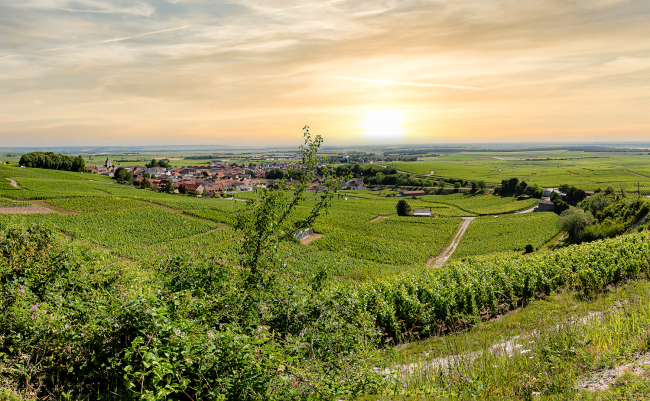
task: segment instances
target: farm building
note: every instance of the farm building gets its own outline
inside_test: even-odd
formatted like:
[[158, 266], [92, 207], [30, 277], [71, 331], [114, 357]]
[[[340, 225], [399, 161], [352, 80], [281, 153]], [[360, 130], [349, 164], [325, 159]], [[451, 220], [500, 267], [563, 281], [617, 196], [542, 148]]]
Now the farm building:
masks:
[[549, 200], [541, 199], [540, 199], [538, 203], [538, 210], [539, 212], [550, 211], [554, 211], [555, 206], [553, 202]]
[[431, 215], [431, 209], [416, 209], [415, 208], [413, 216], [424, 217], [430, 217]]
[[400, 194], [402, 196], [421, 196], [425, 195], [425, 191], [421, 190], [417, 191], [417, 190], [415, 191], [401, 191]]

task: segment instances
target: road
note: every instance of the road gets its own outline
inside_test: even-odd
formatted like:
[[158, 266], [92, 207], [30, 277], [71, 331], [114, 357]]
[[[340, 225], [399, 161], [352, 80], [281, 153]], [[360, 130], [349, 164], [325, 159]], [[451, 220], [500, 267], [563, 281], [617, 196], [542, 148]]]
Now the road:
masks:
[[445, 264], [454, 252], [472, 221], [476, 218], [474, 217], [462, 217], [463, 221], [460, 226], [451, 244], [442, 251], [437, 257], [433, 257], [428, 260], [427, 265], [431, 267], [439, 267]]

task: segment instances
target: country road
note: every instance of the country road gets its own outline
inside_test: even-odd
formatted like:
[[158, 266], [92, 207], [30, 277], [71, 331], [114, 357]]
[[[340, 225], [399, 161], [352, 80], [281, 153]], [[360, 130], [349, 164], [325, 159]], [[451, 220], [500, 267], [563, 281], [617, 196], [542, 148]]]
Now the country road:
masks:
[[445, 264], [454, 252], [465, 233], [467, 229], [475, 217], [462, 217], [463, 221], [460, 226], [451, 244], [442, 251], [437, 257], [431, 257], [427, 263], [427, 266], [434, 267], [439, 267]]

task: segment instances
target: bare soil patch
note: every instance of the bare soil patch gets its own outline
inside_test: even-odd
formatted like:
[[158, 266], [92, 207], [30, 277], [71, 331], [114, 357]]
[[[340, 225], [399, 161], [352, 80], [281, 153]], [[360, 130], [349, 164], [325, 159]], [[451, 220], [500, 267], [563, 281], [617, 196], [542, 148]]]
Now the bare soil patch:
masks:
[[429, 175], [433, 175], [437, 172], [435, 170], [431, 170], [429, 174]]
[[427, 262], [427, 266], [432, 267], [441, 267], [449, 259], [456, 249], [460, 241], [464, 235], [467, 229], [475, 217], [464, 217], [463, 220], [452, 241], [438, 256], [429, 258]]
[[396, 214], [390, 214], [392, 215], [383, 216], [379, 216], [369, 221], [371, 222], [375, 222], [383, 220], [395, 215]]
[[315, 233], [314, 234], [307, 236], [300, 240], [301, 244], [304, 245], [308, 245], [313, 241], [322, 237], [323, 237], [323, 234], [319, 234]]
[[10, 181], [10, 185], [16, 188], [21, 189], [20, 185], [13, 179], [11, 178], [5, 178]]
[[54, 213], [52, 210], [45, 208], [37, 206], [15, 206], [13, 207], [0, 207], [0, 214], [23, 214], [27, 215], [32, 214], [41, 214]]
[[637, 355], [635, 359], [630, 363], [601, 371], [596, 372], [580, 380], [576, 390], [583, 391], [607, 390], [615, 383], [618, 378], [627, 374], [632, 374], [636, 376], [645, 377], [650, 376], [650, 352], [642, 355]]

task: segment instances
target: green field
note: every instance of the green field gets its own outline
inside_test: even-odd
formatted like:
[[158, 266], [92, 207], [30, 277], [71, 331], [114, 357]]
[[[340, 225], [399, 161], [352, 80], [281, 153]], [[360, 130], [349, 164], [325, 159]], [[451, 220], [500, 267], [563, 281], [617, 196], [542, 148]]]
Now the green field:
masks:
[[[398, 170], [420, 175], [429, 175], [433, 171], [432, 177], [449, 178], [457, 178], [467, 180], [484, 180], [490, 184], [498, 184], [501, 180], [513, 177], [537, 184], [542, 187], [556, 187], [563, 184], [569, 184], [588, 191], [593, 191], [600, 187], [604, 189], [610, 185], [618, 191], [622, 188], [630, 192], [636, 191], [638, 183], [645, 194], [650, 193], [650, 154], [593, 153], [566, 151], [554, 152], [516, 152], [492, 153], [466, 152], [454, 153], [436, 158], [423, 158], [417, 162], [393, 163]], [[551, 160], [533, 160], [547, 158]]]
[[472, 256], [488, 254], [494, 252], [522, 252], [526, 245], [530, 244], [536, 249], [540, 248], [558, 234], [558, 216], [554, 213], [526, 213], [524, 214], [511, 214], [507, 215], [479, 217], [471, 223], [453, 256], [457, 259]]

